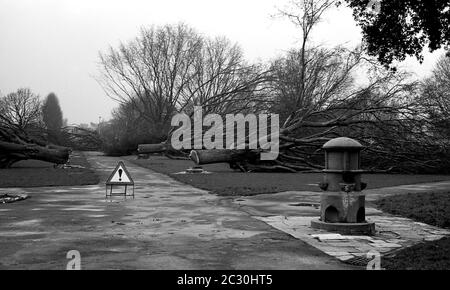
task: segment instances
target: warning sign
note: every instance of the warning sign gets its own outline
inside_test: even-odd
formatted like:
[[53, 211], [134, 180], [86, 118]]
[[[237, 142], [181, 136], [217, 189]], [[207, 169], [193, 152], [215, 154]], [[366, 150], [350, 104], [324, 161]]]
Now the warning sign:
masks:
[[[124, 163], [120, 161], [112, 173], [109, 177], [106, 182], [106, 196], [120, 195], [124, 195], [127, 196], [127, 188], [130, 184], [131, 185], [133, 190], [131, 195], [134, 199], [134, 182]], [[123, 192], [113, 192], [113, 186], [124, 186], [125, 191]], [[108, 185], [109, 187], [109, 193], [108, 190]]]
[[134, 183], [131, 177], [131, 176], [126, 168], [124, 162], [120, 161], [106, 182], [107, 185], [133, 185]]

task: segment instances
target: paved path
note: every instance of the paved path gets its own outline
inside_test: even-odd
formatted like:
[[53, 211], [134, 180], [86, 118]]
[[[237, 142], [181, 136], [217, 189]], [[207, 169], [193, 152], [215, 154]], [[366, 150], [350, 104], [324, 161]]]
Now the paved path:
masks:
[[[29, 200], [0, 206], [0, 269], [64, 269], [67, 263], [66, 254], [69, 250], [78, 250], [81, 254], [82, 268], [87, 269], [350, 269], [350, 267], [327, 255], [306, 243], [268, 225], [236, 207], [231, 206], [228, 199], [221, 198], [190, 186], [176, 182], [169, 177], [135, 165], [125, 162], [136, 183], [136, 196], [135, 200], [119, 198], [107, 202], [104, 196], [105, 190], [103, 184], [96, 186], [20, 189], [8, 189], [7, 192], [24, 192], [32, 196]], [[87, 157], [104, 181], [120, 159], [91, 154]]]

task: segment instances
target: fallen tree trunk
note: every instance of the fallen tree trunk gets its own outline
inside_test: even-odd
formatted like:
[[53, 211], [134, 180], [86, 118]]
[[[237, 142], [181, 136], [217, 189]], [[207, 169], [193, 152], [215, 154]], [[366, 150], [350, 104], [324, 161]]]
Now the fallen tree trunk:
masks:
[[12, 143], [0, 141], [0, 168], [9, 168], [12, 164], [21, 160], [25, 160], [30, 159], [39, 160], [49, 162], [57, 164], [63, 164], [67, 163], [70, 153], [70, 148], [58, 147], [58, 148], [47, 146], [46, 147], [35, 144], [22, 144]]
[[246, 150], [228, 150], [226, 149], [222, 150], [216, 149], [211, 150], [192, 150], [189, 156], [197, 165], [203, 165], [217, 163], [233, 163], [241, 161], [247, 159], [257, 159], [259, 156], [259, 152]]
[[228, 163], [232, 169], [239, 170], [243, 172], [297, 172], [297, 170], [284, 165], [277, 161], [260, 161], [260, 150], [233, 150], [227, 149], [221, 150], [215, 149], [213, 150], [192, 150], [190, 154], [190, 159], [198, 165], [204, 165], [218, 163]]
[[68, 162], [71, 150], [70, 148], [53, 145], [46, 145], [43, 141], [37, 140], [31, 137], [24, 131], [13, 127], [2, 127], [0, 129], [0, 168], [9, 168], [13, 164], [19, 161], [24, 160], [31, 159], [44, 161], [56, 164], [64, 164]]
[[164, 143], [160, 143], [156, 144], [139, 144], [137, 150], [138, 154], [144, 154], [161, 153], [165, 152], [168, 150], [168, 146]]
[[178, 160], [188, 160], [188, 153], [185, 151], [179, 150], [175, 150], [169, 143], [168, 145], [167, 141], [165, 142], [154, 144], [139, 144], [137, 150], [138, 158], [142, 158], [142, 157], [147, 159], [149, 154], [163, 153], [165, 156], [171, 159]]

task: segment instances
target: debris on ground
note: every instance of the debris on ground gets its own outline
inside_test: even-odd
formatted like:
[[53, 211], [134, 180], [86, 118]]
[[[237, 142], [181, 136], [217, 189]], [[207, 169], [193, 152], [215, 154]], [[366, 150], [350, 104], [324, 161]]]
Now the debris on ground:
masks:
[[28, 195], [18, 194], [0, 194], [0, 204], [10, 203], [27, 199], [28, 197]]

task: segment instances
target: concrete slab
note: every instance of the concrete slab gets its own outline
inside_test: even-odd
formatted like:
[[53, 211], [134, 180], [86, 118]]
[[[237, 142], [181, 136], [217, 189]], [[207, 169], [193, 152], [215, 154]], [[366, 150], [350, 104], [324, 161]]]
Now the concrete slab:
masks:
[[[377, 224], [378, 229], [376, 236], [349, 236], [331, 233], [321, 230], [317, 230], [310, 227], [309, 222], [317, 217], [311, 217], [293, 216], [289, 217], [285, 216], [271, 216], [269, 217], [255, 217], [261, 220], [280, 230], [285, 232], [317, 248], [322, 251], [343, 261], [348, 259], [349, 254], [353, 256], [363, 256], [374, 251], [383, 254], [388, 254], [401, 248], [408, 247], [437, 236], [428, 234], [429, 230], [441, 233], [441, 237], [450, 235], [450, 231], [427, 225], [418, 225], [413, 220], [403, 219], [399, 222], [405, 223], [409, 224], [408, 230], [400, 229], [395, 225], [400, 221], [393, 216], [391, 223], [385, 223], [381, 226]], [[389, 216], [384, 216], [379, 219], [384, 222], [389, 219]], [[398, 238], [394, 239], [391, 238], [391, 232], [395, 232]], [[375, 216], [370, 220], [377, 223], [377, 217]], [[416, 234], [414, 236], [408, 235], [411, 230]], [[341, 255], [345, 258], [340, 259]]]

